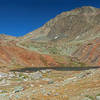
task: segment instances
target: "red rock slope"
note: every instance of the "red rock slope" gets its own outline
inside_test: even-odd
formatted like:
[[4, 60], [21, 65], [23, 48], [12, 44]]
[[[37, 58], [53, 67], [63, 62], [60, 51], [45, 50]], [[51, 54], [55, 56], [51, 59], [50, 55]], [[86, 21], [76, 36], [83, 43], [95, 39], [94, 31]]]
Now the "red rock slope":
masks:
[[92, 40], [87, 43], [83, 45], [78, 49], [77, 50], [73, 55], [75, 57], [76, 57], [82, 62], [86, 63], [90, 66], [100, 66], [100, 38], [95, 38], [97, 39]]
[[[0, 46], [0, 64], [3, 65], [1, 64], [8, 65], [18, 65], [30, 67], [32, 66], [35, 67], [43, 67], [48, 66], [46, 67], [51, 66], [53, 67], [54, 66], [60, 66], [59, 63], [56, 62], [53, 57], [52, 57], [48, 55], [39, 54], [39, 53], [32, 51], [26, 50], [22, 48], [14, 46]], [[67, 63], [63, 61], [65, 64]]]

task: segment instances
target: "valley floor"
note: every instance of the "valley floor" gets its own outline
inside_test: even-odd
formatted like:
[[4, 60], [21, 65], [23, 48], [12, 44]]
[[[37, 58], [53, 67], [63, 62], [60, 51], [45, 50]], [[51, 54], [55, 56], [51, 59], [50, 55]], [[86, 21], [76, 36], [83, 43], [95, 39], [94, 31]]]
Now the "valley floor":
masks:
[[53, 68], [30, 68], [14, 70], [7, 70], [9, 69], [5, 67], [0, 69], [0, 100], [100, 100], [100, 69], [99, 67], [93, 68]]

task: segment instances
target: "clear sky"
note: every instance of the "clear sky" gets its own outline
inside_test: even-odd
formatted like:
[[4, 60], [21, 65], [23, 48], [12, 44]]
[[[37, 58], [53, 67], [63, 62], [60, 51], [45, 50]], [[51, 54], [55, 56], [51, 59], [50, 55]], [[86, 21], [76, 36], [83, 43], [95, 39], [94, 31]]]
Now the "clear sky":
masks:
[[58, 14], [64, 11], [69, 11], [69, 10], [83, 6], [93, 6], [99, 8], [100, 8], [100, 0], [0, 0], [0, 33], [5, 33], [9, 35], [18, 36], [22, 36], [29, 32], [30, 32], [38, 28], [44, 24], [48, 21], [53, 18]]

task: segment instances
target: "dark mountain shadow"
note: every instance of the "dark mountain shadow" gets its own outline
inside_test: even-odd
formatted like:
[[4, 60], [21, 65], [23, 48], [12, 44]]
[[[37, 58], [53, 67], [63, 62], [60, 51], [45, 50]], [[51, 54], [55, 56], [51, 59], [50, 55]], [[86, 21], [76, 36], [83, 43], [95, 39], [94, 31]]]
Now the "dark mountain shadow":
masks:
[[12, 70], [11, 71], [24, 72], [34, 72], [42, 70], [51, 69], [58, 71], [82, 71], [91, 69], [95, 69], [100, 68], [100, 66], [95, 66], [93, 67], [33, 67], [23, 68]]

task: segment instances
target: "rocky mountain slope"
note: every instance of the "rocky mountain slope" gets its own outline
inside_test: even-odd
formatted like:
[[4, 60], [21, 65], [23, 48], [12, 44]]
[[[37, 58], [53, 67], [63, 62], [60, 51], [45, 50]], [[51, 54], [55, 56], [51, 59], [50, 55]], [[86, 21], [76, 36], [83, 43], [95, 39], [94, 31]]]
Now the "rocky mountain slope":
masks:
[[[15, 38], [17, 37], [7, 36], [5, 34], [1, 34], [0, 37], [0, 51], [1, 49], [0, 63], [8, 64], [8, 65], [13, 63], [14, 64], [25, 66], [56, 66], [78, 66], [84, 64], [82, 65], [95, 66], [99, 66], [100, 64], [99, 58], [100, 60], [99, 51], [100, 29], [100, 9], [89, 6], [84, 6], [86, 7], [78, 8], [77, 8], [71, 11], [65, 12], [62, 13], [58, 15], [53, 19], [52, 19], [48, 22], [38, 29], [34, 31], [29, 33], [23, 37]], [[62, 59], [58, 59], [58, 57], [60, 58]], [[36, 63], [40, 62], [39, 63], [39, 64]]]
[[[78, 8], [77, 8], [71, 11], [60, 13], [62, 14], [58, 15], [53, 19], [48, 22], [38, 29], [28, 34], [21, 38], [22, 39], [19, 43], [21, 47], [22, 46], [35, 51], [46, 54], [50, 54], [61, 55], [61, 56], [65, 55], [73, 57], [77, 57], [79, 60], [80, 61], [87, 64], [91, 66], [98, 66], [100, 65], [99, 60], [100, 59], [99, 54], [99, 44], [98, 43], [100, 36], [100, 9], [89, 6], [84, 6], [86, 7]], [[87, 48], [84, 50], [83, 52], [83, 48]], [[98, 45], [98, 46], [94, 46], [97, 45]]]

